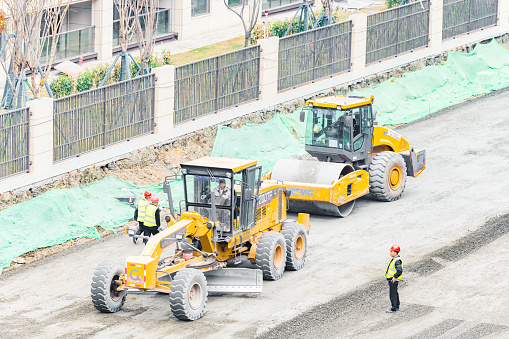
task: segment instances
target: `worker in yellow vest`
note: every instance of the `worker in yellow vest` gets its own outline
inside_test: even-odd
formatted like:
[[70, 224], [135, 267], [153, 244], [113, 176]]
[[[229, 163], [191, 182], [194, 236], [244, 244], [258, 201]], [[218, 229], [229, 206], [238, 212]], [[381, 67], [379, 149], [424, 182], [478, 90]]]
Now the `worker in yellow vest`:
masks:
[[385, 276], [386, 276], [389, 286], [390, 298], [391, 304], [391, 308], [385, 312], [390, 313], [394, 313], [399, 310], [400, 304], [398, 289], [398, 283], [401, 278], [403, 271], [403, 263], [402, 259], [399, 255], [400, 251], [400, 247], [394, 244], [390, 249], [390, 255], [392, 258], [387, 268]]
[[[144, 232], [144, 236], [149, 237], [158, 233], [159, 233], [160, 221], [160, 209], [158, 208], [159, 200], [158, 196], [152, 196], [151, 200], [151, 204], [147, 206], [145, 212], [146, 212], [144, 222], [143, 228]], [[145, 245], [149, 239], [143, 239]]]
[[[143, 231], [145, 218], [146, 214], [146, 207], [151, 204], [150, 203], [152, 195], [150, 191], [145, 191], [143, 199], [139, 199], [137, 206], [134, 213], [134, 217], [133, 219], [137, 221], [139, 225], [138, 229], [135, 234], [140, 236]], [[133, 236], [133, 241], [136, 245], [137, 239], [138, 238], [134, 237]]]

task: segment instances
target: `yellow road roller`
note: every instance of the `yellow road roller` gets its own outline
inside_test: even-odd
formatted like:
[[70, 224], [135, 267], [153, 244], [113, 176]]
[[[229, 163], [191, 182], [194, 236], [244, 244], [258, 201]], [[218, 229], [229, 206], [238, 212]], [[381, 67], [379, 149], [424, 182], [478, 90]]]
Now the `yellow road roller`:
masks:
[[300, 121], [306, 123], [305, 150], [318, 161], [285, 159], [278, 161], [271, 172], [264, 176], [264, 181], [282, 183], [291, 191], [289, 206], [290, 211], [296, 211], [314, 214], [347, 217], [351, 212], [357, 198], [369, 194], [375, 199], [383, 201], [393, 201], [399, 199], [405, 187], [407, 176], [416, 177], [425, 169], [425, 150], [416, 150], [396, 131], [376, 125], [376, 111], [371, 107], [375, 98], [334, 96], [307, 101], [306, 106], [301, 112]]

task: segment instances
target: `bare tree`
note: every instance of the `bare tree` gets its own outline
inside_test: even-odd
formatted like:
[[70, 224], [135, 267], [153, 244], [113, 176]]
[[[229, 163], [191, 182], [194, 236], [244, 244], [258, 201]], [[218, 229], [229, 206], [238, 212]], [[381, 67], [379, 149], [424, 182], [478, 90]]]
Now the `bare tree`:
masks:
[[[6, 32], [9, 39], [8, 50], [10, 58], [6, 58], [10, 66], [2, 65], [7, 75], [7, 83], [11, 91], [12, 99], [11, 107], [19, 107], [23, 105], [20, 91], [26, 78], [26, 68], [31, 71], [32, 90], [35, 97], [40, 97], [40, 86], [46, 82], [50, 72], [57, 46], [61, 27], [70, 5], [70, 0], [3, 0], [7, 11], [7, 27]], [[44, 50], [47, 58], [45, 71], [41, 72], [39, 63]]]
[[133, 16], [132, 9], [132, 5], [131, 0], [115, 0], [115, 5], [117, 8], [119, 15], [120, 22], [119, 23], [119, 42], [122, 52], [126, 52], [128, 48], [129, 43], [133, 37], [134, 31], [134, 27], [132, 17]]
[[157, 29], [158, 19], [159, 0], [130, 0], [133, 16], [134, 16], [133, 25], [138, 45], [141, 63], [141, 74], [144, 74], [149, 64], [150, 57], [153, 51], [155, 40], [155, 34]]
[[240, 0], [242, 6], [236, 10], [232, 8], [229, 4], [229, 0], [223, 0], [225, 5], [229, 10], [233, 12], [241, 19], [243, 26], [245, 34], [245, 47], [248, 47], [250, 35], [256, 24], [261, 4], [261, 0], [253, 0], [253, 6], [252, 11], [249, 15], [249, 19], [248, 23], [244, 17], [244, 11], [246, 7], [249, 12], [249, 7], [248, 0]]

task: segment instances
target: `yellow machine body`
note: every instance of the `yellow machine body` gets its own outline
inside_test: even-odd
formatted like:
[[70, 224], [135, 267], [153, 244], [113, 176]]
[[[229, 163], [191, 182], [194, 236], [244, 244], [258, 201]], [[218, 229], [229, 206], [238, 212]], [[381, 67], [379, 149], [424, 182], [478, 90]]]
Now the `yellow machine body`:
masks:
[[[125, 266], [125, 274], [121, 279], [124, 283], [119, 289], [127, 288], [150, 289], [166, 293], [170, 293], [171, 279], [166, 279], [169, 275], [185, 267], [198, 269], [202, 271], [214, 270], [226, 266], [226, 260], [233, 258], [242, 254], [254, 261], [256, 253], [256, 247], [262, 233], [268, 231], [281, 231], [282, 223], [287, 220], [285, 191], [286, 187], [275, 183], [262, 182], [260, 186], [258, 196], [254, 226], [230, 238], [229, 242], [213, 243], [211, 227], [216, 226], [211, 220], [193, 211], [182, 212], [178, 221], [173, 218], [168, 222], [168, 228], [150, 238], [139, 256], [131, 256], [126, 259]], [[175, 242], [186, 238], [191, 239], [199, 238], [204, 253], [193, 251], [191, 258], [183, 258], [181, 251], [175, 253], [172, 265], [158, 268], [163, 250]], [[217, 162], [223, 158], [203, 158], [199, 160], [200, 166], [220, 166]], [[298, 222], [304, 225], [309, 233], [310, 227], [308, 214], [299, 214]], [[229, 166], [233, 169], [240, 171], [247, 168], [237, 163], [227, 165], [223, 166]], [[256, 162], [250, 162], [247, 167], [256, 165]], [[209, 266], [204, 265], [211, 262]]]

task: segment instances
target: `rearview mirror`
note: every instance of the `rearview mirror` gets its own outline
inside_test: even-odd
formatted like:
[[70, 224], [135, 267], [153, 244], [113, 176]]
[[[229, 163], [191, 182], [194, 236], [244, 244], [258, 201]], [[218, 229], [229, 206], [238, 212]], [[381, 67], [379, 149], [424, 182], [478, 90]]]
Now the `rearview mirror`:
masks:
[[251, 189], [245, 189], [244, 191], [244, 195], [243, 200], [251, 200], [253, 196], [253, 190]]
[[344, 119], [345, 127], [349, 127], [352, 128], [353, 126], [353, 120], [352, 116], [345, 116]]
[[300, 121], [303, 122], [305, 121], [305, 111], [303, 110], [301, 110], [300, 115]]

